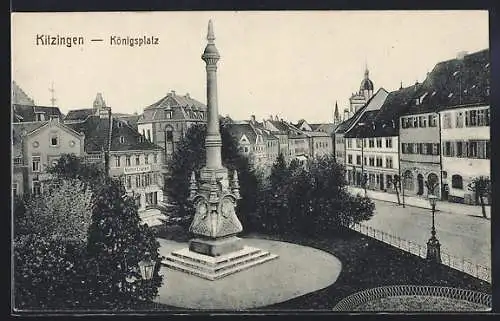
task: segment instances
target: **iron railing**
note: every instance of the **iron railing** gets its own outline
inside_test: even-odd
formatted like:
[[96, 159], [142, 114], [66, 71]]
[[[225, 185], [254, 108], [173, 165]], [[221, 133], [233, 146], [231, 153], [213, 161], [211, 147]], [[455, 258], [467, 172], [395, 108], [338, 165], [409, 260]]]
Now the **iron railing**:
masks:
[[386, 286], [373, 288], [355, 293], [341, 300], [333, 309], [333, 311], [353, 311], [362, 304], [376, 300], [389, 297], [406, 296], [422, 296], [443, 297], [456, 300], [461, 300], [485, 306], [485, 308], [491, 309], [492, 305], [492, 297], [490, 294], [469, 290], [450, 287], [432, 286], [406, 285], [396, 285], [392, 286]]
[[[371, 227], [361, 223], [353, 223], [349, 228], [360, 233], [383, 242], [390, 245], [407, 252], [425, 259], [427, 254], [426, 247], [411, 241], [406, 240], [397, 236], [388, 233]], [[446, 265], [452, 268], [468, 274], [487, 282], [491, 283], [491, 268], [475, 263], [468, 259], [455, 256], [445, 252], [441, 251], [441, 258], [442, 264]]]

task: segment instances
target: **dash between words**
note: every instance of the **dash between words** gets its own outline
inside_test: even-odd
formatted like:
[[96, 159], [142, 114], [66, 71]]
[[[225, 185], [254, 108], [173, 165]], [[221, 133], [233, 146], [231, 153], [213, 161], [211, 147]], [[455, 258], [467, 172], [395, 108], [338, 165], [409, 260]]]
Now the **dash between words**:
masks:
[[[36, 46], [64, 46], [68, 47], [85, 45], [86, 41], [85, 37], [81, 36], [63, 36], [59, 35], [37, 34], [36, 37]], [[138, 47], [152, 45], [159, 45], [159, 37], [152, 36], [132, 37], [128, 36], [124, 37], [113, 35], [109, 37], [109, 45], [114, 46], [121, 46]], [[92, 39], [92, 41], [104, 41], [104, 39]]]

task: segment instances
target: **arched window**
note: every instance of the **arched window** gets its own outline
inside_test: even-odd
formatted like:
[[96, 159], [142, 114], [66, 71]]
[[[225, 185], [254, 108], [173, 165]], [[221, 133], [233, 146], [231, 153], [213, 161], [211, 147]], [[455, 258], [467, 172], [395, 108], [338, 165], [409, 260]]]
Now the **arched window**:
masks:
[[430, 173], [427, 178], [428, 183], [430, 187], [436, 186], [439, 182], [439, 180], [437, 174], [433, 173]]
[[452, 188], [461, 189], [463, 189], [463, 181], [462, 176], [456, 174], [452, 176]]

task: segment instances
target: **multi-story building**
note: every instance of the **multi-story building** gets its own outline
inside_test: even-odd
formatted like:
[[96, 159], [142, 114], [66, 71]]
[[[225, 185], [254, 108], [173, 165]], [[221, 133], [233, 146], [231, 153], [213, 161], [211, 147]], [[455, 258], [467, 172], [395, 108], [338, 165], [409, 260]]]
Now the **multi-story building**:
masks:
[[274, 118], [271, 116], [269, 120], [263, 120], [263, 127], [268, 130], [269, 130], [272, 135], [278, 138], [278, 153], [282, 154], [286, 162], [288, 163], [290, 162], [289, 141], [288, 137], [289, 129], [285, 122], [281, 119], [280, 121], [276, 115]]
[[234, 137], [238, 143], [238, 150], [244, 155], [248, 157], [250, 165], [256, 168], [268, 166], [267, 152], [268, 152], [266, 139], [267, 134], [264, 134], [262, 130], [254, 128], [256, 126], [251, 124], [254, 119], [249, 122], [248, 121], [234, 122], [226, 125], [229, 131], [230, 135]]
[[161, 171], [163, 163], [163, 152], [162, 148], [152, 143], [125, 121], [112, 116], [111, 109], [107, 108], [107, 116], [101, 109], [100, 113], [87, 116], [82, 120], [75, 120], [74, 114], [68, 112], [72, 119], [66, 124], [75, 130], [85, 134], [85, 157], [88, 162], [97, 162], [104, 163], [106, 151], [109, 156], [109, 174], [121, 179], [129, 195], [136, 197], [139, 208], [139, 214], [142, 220], [150, 225], [162, 224], [160, 220], [163, 215], [161, 209], [163, 202], [163, 176]]
[[178, 143], [192, 124], [207, 123], [207, 107], [202, 103], [190, 97], [190, 94], [179, 95], [173, 90], [164, 97], [150, 106], [145, 107], [143, 113], [137, 122], [138, 131], [143, 134], [146, 138], [155, 144], [162, 147], [165, 153], [164, 157], [167, 161], [170, 159], [177, 143]]
[[350, 184], [361, 186], [363, 175], [368, 178], [367, 187], [374, 189], [381, 186], [385, 186], [384, 181], [380, 179], [382, 173], [378, 171], [383, 165], [384, 160], [378, 151], [383, 148], [385, 142], [382, 142], [382, 139], [376, 140], [372, 135], [375, 128], [375, 119], [388, 95], [388, 92], [381, 87], [368, 101], [364, 107], [358, 109], [359, 113], [355, 115], [354, 119], [349, 125], [345, 131], [344, 135], [345, 143], [345, 162], [347, 179]]
[[448, 71], [447, 84], [439, 94], [438, 111], [440, 120], [442, 155], [441, 159], [442, 169], [443, 198], [456, 202], [471, 204], [478, 204], [478, 196], [467, 188], [473, 179], [481, 176], [490, 177], [491, 170], [490, 165], [491, 148], [490, 139], [490, 99], [489, 90], [490, 68], [489, 49], [468, 55], [461, 56], [457, 59], [448, 62], [447, 73]]
[[46, 121], [40, 121], [20, 122], [12, 124], [12, 147], [13, 169], [12, 187], [14, 195], [31, 194], [37, 195], [43, 192], [44, 188], [44, 182], [50, 179], [51, 175], [46, 172], [47, 168], [55, 164], [62, 154], [73, 154], [81, 157], [84, 153], [84, 147], [85, 135], [63, 124], [57, 116]]

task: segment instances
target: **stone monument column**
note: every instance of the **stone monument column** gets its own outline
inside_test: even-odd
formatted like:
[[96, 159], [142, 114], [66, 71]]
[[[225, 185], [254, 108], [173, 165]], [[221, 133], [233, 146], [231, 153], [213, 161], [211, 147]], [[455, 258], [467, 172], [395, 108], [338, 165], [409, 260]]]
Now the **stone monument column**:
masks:
[[207, 135], [205, 140], [206, 152], [206, 165], [201, 169], [199, 184], [197, 184], [194, 172], [191, 178], [191, 196], [196, 212], [189, 230], [197, 237], [190, 241], [190, 250], [204, 255], [216, 256], [239, 250], [243, 247], [236, 234], [242, 231], [242, 226], [235, 212], [236, 203], [239, 198], [239, 188], [237, 175], [235, 172], [229, 179], [228, 170], [222, 165], [221, 156], [222, 142], [219, 127], [219, 120], [217, 94], [217, 63], [220, 58], [219, 52], [215, 46], [215, 38], [211, 19], [208, 25], [207, 44], [202, 57], [206, 64], [207, 84], [207, 100], [208, 114]]

